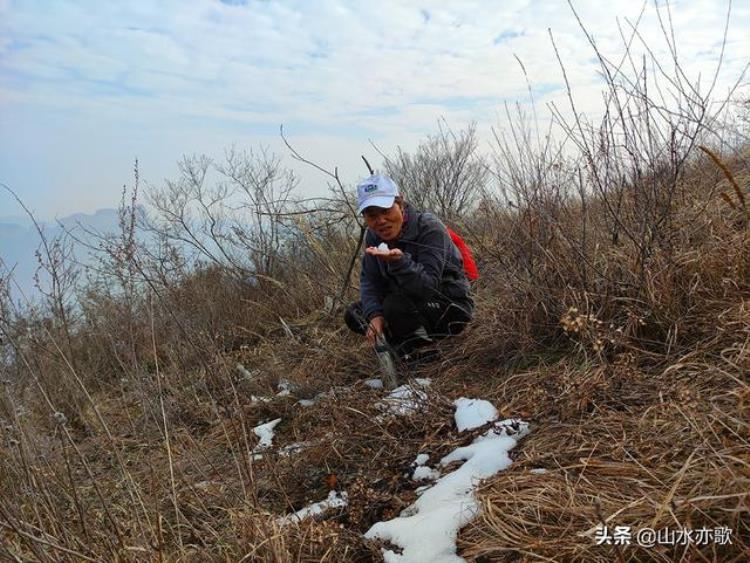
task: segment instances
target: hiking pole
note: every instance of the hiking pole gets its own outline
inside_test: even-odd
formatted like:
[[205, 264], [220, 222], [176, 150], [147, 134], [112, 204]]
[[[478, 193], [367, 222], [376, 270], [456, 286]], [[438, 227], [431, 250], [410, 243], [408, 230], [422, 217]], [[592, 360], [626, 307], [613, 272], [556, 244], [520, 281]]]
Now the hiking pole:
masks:
[[383, 333], [378, 333], [376, 339], [375, 352], [380, 364], [381, 370], [383, 376], [386, 389], [391, 390], [395, 389], [398, 384], [396, 365], [396, 356], [392, 347], [387, 341]]

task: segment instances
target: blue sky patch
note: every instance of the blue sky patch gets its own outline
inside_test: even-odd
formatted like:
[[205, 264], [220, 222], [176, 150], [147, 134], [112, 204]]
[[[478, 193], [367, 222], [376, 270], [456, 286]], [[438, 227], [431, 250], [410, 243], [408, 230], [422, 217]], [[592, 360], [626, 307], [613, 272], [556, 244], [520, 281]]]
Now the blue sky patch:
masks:
[[493, 44], [497, 45], [502, 43], [524, 35], [524, 32], [518, 32], [511, 30], [506, 30], [497, 35], [494, 39]]
[[532, 83], [532, 92], [536, 95], [543, 96], [563, 88], [563, 84], [559, 83], [541, 83], [543, 84], [533, 85]]

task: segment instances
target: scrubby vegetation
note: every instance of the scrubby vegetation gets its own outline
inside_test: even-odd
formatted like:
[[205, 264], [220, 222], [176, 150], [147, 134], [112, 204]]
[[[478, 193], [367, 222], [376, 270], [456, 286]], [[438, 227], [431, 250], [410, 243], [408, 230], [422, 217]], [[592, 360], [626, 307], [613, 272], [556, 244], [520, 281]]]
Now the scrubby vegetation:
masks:
[[[462, 396], [488, 398], [506, 415], [532, 422], [532, 434], [514, 451], [515, 464], [481, 486], [482, 513], [459, 537], [460, 555], [482, 561], [549, 559], [742, 560], [750, 547], [750, 378], [750, 257], [747, 144], [717, 126], [733, 107], [715, 107], [681, 76], [667, 78], [668, 90], [646, 89], [647, 76], [626, 60], [618, 67], [600, 55], [608, 108], [600, 122], [569, 121], [556, 109], [559, 147], [519, 110], [507, 109], [512, 127], [497, 136], [493, 155], [479, 155], [474, 127], [455, 134], [445, 127], [411, 154], [402, 151], [382, 164], [420, 204], [440, 211], [473, 245], [483, 275], [475, 287], [477, 319], [465, 333], [442, 345], [442, 359], [421, 368], [418, 375], [432, 378], [428, 416], [378, 418], [378, 393], [360, 382], [376, 372], [373, 354], [341, 325], [341, 307], [356, 296], [356, 275], [343, 282], [359, 231], [345, 187], [331, 171], [331, 198], [311, 202], [296, 198], [296, 180], [272, 154], [229, 152], [221, 165], [204, 158], [185, 158], [179, 179], [149, 193], [149, 213], [141, 214], [137, 168], [132, 191], [122, 197], [120, 233], [97, 239], [98, 268], [76, 273], [67, 260], [65, 241], [45, 241], [39, 253], [45, 302], [19, 309], [7, 298], [11, 278], [3, 278], [2, 321], [3, 388], [0, 403], [0, 554], [15, 560], [151, 560], [378, 561], [381, 547], [361, 535], [375, 522], [395, 516], [416, 498], [416, 484], [403, 475], [419, 451], [438, 457], [473, 438], [453, 428], [451, 400]], [[731, 542], [652, 547], [595, 545], [594, 529], [602, 525], [638, 528], [732, 528]], [[297, 525], [282, 526], [276, 518], [325, 497], [332, 487], [348, 491], [349, 507]], [[256, 458], [255, 425], [281, 417], [275, 444], [305, 446], [288, 456], [278, 447]], [[306, 408], [297, 401], [326, 394]]]

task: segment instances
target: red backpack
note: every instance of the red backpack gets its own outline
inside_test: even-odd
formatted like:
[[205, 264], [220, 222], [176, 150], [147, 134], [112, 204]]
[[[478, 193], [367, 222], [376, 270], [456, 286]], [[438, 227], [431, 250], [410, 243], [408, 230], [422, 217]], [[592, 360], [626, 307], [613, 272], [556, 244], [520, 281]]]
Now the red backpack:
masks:
[[463, 260], [464, 270], [467, 277], [470, 281], [475, 281], [480, 277], [476, 263], [473, 258], [472, 252], [470, 248], [463, 239], [463, 238], [450, 228], [447, 227], [448, 234], [453, 242], [459, 250]]

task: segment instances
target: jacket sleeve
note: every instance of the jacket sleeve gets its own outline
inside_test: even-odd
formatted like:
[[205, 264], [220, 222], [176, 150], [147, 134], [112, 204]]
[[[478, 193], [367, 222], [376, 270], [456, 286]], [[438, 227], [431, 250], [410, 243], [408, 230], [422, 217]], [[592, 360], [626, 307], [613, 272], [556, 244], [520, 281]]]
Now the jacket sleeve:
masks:
[[407, 251], [399, 261], [389, 262], [387, 266], [389, 274], [393, 276], [402, 290], [409, 294], [422, 298], [427, 297], [440, 287], [443, 273], [452, 251], [453, 245], [446, 228], [438, 220], [434, 219], [425, 222], [422, 230], [417, 240], [420, 248], [418, 262]]
[[362, 257], [362, 264], [360, 278], [360, 295], [363, 313], [366, 321], [377, 315], [382, 315], [383, 311], [383, 303], [387, 290], [387, 281], [382, 276], [375, 257], [367, 254]]

